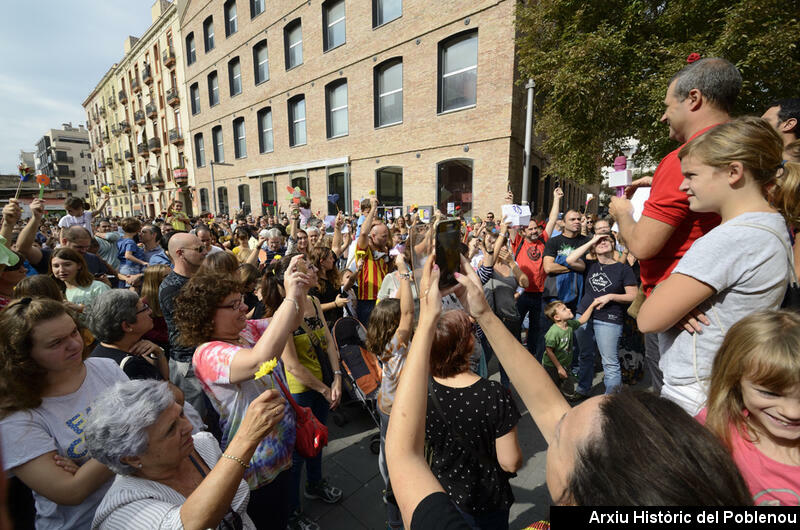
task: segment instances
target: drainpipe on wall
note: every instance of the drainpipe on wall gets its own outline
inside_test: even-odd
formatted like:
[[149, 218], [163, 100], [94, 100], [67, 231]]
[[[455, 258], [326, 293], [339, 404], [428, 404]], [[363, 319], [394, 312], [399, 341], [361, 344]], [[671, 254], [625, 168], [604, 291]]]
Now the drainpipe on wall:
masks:
[[525, 129], [524, 152], [522, 186], [521, 204], [528, 205], [530, 169], [530, 158], [532, 138], [534, 95], [535, 83], [533, 79], [529, 79], [525, 86], [527, 90], [526, 124]]

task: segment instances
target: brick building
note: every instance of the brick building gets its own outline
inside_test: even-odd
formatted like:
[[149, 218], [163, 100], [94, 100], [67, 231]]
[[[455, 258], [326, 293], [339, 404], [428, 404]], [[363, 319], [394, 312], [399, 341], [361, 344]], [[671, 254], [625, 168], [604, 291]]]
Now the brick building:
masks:
[[[178, 15], [189, 112], [187, 143], [193, 152], [187, 165], [194, 169], [199, 210], [233, 213], [242, 210], [260, 213], [275, 200], [286, 205], [287, 186], [300, 186], [313, 198], [312, 210], [335, 213], [336, 207], [325, 199], [331, 194], [339, 195], [339, 209], [353, 211], [353, 203], [375, 189], [382, 204], [402, 206], [435, 204], [445, 211], [449, 202], [459, 206], [466, 215], [497, 208], [510, 185], [519, 198], [521, 187], [526, 98], [515, 68], [515, 3], [511, 0], [441, 1], [433, 3], [421, 0], [323, 1], [267, 0], [178, 1]], [[530, 197], [536, 211], [548, 208], [553, 182], [538, 178], [544, 161], [533, 152]], [[581, 204], [582, 189], [565, 182], [568, 205]]]

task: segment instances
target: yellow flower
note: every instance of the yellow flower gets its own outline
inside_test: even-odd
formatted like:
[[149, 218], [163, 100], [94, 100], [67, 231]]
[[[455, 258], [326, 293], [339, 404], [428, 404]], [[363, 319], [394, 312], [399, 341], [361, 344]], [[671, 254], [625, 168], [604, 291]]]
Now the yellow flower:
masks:
[[101, 187], [101, 191], [104, 193], [110, 193], [111, 190], [109, 186], [105, 185]]
[[374, 196], [376, 195], [376, 191], [373, 189], [368, 191], [370, 196]]
[[273, 359], [262, 363], [260, 367], [254, 376], [255, 379], [259, 379], [263, 377], [271, 374], [277, 364], [277, 359]]

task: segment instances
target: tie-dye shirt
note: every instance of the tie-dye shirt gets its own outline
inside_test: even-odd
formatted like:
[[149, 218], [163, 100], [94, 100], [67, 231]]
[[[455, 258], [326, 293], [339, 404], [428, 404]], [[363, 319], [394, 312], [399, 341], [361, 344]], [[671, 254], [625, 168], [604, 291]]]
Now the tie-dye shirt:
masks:
[[[246, 347], [219, 341], [212, 341], [201, 345], [197, 348], [193, 357], [194, 371], [206, 394], [219, 414], [222, 434], [221, 445], [223, 452], [236, 433], [245, 415], [248, 405], [265, 390], [272, 388], [272, 382], [269, 377], [249, 380], [235, 384], [230, 383], [230, 367], [235, 354]], [[296, 434], [296, 422], [294, 414], [287, 401], [284, 416], [281, 422], [258, 446], [243, 477], [252, 491], [271, 482], [279, 473], [291, 467]], [[248, 321], [244, 330], [240, 333], [240, 337], [252, 348], [270, 324], [268, 319]], [[273, 377], [279, 377], [286, 384], [283, 365], [280, 360], [273, 372]], [[277, 384], [273, 387], [280, 391]]]

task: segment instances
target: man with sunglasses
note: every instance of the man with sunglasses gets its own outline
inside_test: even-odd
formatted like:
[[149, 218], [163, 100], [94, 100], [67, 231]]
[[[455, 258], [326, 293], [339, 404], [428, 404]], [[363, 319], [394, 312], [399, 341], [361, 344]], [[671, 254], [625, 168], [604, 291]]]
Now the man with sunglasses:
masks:
[[194, 350], [194, 346], [188, 347], [180, 344], [180, 334], [173, 319], [174, 309], [174, 301], [183, 287], [199, 268], [208, 252], [207, 248], [196, 235], [185, 233], [177, 233], [169, 239], [169, 252], [174, 262], [174, 269], [163, 281], [159, 289], [159, 303], [167, 325], [170, 345], [170, 377], [173, 383], [184, 391], [186, 401], [190, 402], [205, 419], [207, 409], [205, 401], [205, 397], [199, 382], [195, 376], [191, 363]]

